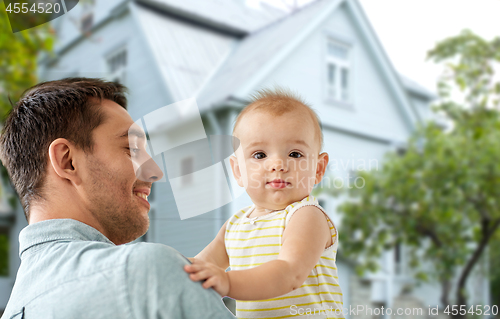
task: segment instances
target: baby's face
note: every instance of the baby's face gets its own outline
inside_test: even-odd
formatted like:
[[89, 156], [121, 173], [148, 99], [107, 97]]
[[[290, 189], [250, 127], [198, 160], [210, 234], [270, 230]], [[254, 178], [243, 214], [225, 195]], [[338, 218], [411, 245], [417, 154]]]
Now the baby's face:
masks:
[[282, 209], [294, 202], [302, 199], [309, 195], [314, 185], [320, 182], [328, 162], [328, 157], [326, 153], [319, 154], [320, 148], [318, 138], [313, 121], [308, 113], [299, 110], [278, 116], [273, 116], [260, 111], [254, 111], [247, 114], [240, 120], [235, 134], [240, 141], [240, 146], [236, 152], [236, 158], [231, 157], [231, 163], [235, 177], [239, 185], [245, 188], [254, 203], [261, 208], [276, 210]]

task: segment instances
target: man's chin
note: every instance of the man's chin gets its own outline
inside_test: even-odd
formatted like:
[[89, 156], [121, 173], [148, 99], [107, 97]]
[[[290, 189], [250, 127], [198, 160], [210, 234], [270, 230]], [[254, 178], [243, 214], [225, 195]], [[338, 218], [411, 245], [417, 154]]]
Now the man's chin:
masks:
[[146, 234], [149, 228], [150, 224], [149, 216], [147, 214], [143, 215], [140, 215], [145, 217], [139, 220], [134, 223], [128, 223], [130, 226], [126, 228], [122, 227], [118, 228], [119, 232], [114, 234], [115, 235], [113, 239], [109, 238], [111, 241], [117, 245], [126, 244], [134, 241], [138, 239]]
[[147, 213], [149, 212], [146, 212], [144, 223], [140, 225], [137, 225], [138, 231], [135, 238], [131, 241], [133, 241], [145, 235], [149, 229], [150, 223], [149, 215]]

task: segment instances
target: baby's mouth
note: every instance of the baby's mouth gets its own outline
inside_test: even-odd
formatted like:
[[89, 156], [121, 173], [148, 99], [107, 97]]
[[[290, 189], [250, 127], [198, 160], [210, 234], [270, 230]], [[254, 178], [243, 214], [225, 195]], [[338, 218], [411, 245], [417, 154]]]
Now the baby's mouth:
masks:
[[278, 179], [274, 179], [266, 184], [273, 188], [285, 188], [286, 186], [290, 184], [291, 183], [284, 181], [286, 180]]

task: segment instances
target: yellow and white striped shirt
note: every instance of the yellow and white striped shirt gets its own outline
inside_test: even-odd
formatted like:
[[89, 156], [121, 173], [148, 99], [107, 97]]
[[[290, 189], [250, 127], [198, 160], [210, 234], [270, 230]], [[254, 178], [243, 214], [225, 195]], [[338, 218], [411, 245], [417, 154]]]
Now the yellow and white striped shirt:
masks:
[[281, 248], [281, 239], [285, 228], [293, 214], [301, 207], [312, 205], [317, 207], [325, 213], [331, 232], [333, 244], [325, 249], [319, 260], [302, 286], [284, 295], [272, 299], [253, 301], [236, 301], [236, 314], [238, 318], [293, 318], [308, 314], [307, 318], [344, 318], [342, 311], [342, 294], [339, 284], [335, 260], [338, 243], [338, 236], [335, 226], [313, 196], [309, 196], [301, 201], [290, 204], [283, 210], [252, 218], [246, 218], [254, 209], [255, 205], [248, 206], [231, 217], [226, 227], [225, 242], [227, 252], [232, 270], [242, 270], [255, 267], [277, 258]]

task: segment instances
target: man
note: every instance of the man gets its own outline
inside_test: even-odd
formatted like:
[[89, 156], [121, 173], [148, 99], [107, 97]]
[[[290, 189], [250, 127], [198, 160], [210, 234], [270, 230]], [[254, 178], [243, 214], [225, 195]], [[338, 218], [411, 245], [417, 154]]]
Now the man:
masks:
[[2, 318], [174, 318], [234, 318], [228, 311], [215, 291], [202, 289], [201, 283], [192, 282], [182, 268], [189, 262], [174, 249], [161, 244], [143, 243], [123, 245], [145, 234], [149, 226], [149, 204], [147, 200], [153, 182], [162, 178], [163, 174], [146, 152], [146, 140], [144, 132], [136, 126], [126, 110], [125, 88], [120, 85], [96, 79], [73, 78], [42, 83], [26, 91], [7, 119], [0, 140], [0, 155], [20, 199], [29, 224], [19, 235], [21, 264], [9, 302]]

